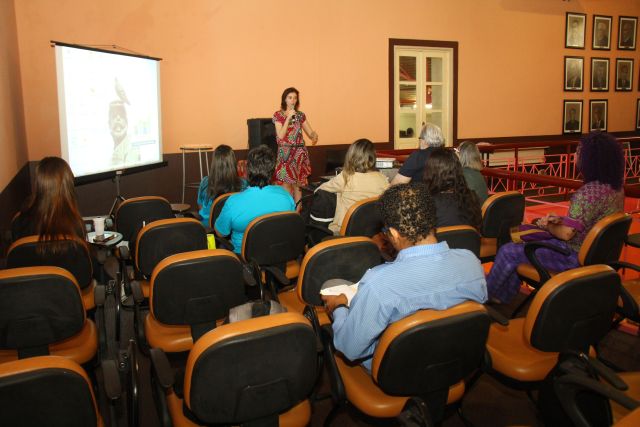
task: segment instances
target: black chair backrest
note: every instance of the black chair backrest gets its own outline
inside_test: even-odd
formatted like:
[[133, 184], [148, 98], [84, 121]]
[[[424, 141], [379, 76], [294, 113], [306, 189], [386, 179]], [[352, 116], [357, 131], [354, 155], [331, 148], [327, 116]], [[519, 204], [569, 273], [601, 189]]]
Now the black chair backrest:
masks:
[[378, 206], [379, 197], [374, 197], [363, 200], [356, 203], [348, 210], [344, 217], [341, 229], [340, 234], [344, 236], [361, 236], [372, 237], [381, 232], [382, 227], [384, 226]]
[[610, 330], [620, 291], [620, 278], [614, 270], [604, 265], [592, 265], [566, 271], [552, 277], [536, 294], [527, 314], [524, 333], [529, 340], [532, 346], [542, 351], [557, 352], [572, 350], [588, 353], [589, 346], [597, 344]]
[[77, 363], [59, 356], [41, 356], [24, 360], [20, 360], [4, 363], [0, 367], [0, 413], [2, 417], [1, 425], [14, 426], [83, 427], [97, 426], [99, 418], [90, 380], [85, 372]]
[[115, 213], [115, 229], [123, 235], [123, 240], [131, 242], [135, 240], [137, 232], [143, 227], [143, 223], [148, 224], [156, 220], [174, 218], [170, 203], [164, 198], [156, 196], [146, 196], [128, 199], [121, 203]]
[[72, 337], [82, 330], [85, 320], [85, 311], [75, 278], [68, 272], [58, 267], [29, 267], [10, 269], [0, 271], [0, 349], [17, 350], [20, 357], [48, 354], [48, 345]]
[[582, 265], [605, 264], [618, 261], [627, 235], [632, 221], [632, 217], [623, 213], [616, 213], [605, 217], [598, 221], [587, 234], [579, 253], [579, 260]]
[[213, 202], [211, 206], [209, 220], [209, 227], [213, 229], [215, 225], [215, 222], [219, 216], [226, 202], [230, 196], [237, 193], [226, 193], [217, 197]]
[[298, 279], [298, 292], [302, 300], [311, 305], [321, 306], [323, 303], [320, 297], [320, 291], [324, 282], [331, 279], [343, 279], [354, 283], [359, 281], [368, 269], [380, 264], [382, 260], [378, 247], [369, 237], [342, 237], [322, 242], [315, 246], [305, 254]]
[[[93, 267], [87, 244], [74, 238], [69, 238], [61, 239], [54, 241], [38, 242], [38, 236], [29, 236], [20, 239], [13, 243], [9, 249], [7, 256], [7, 268], [11, 268], [45, 266], [54, 266], [62, 268], [70, 272], [75, 278], [79, 286], [83, 289], [89, 286], [92, 282]], [[63, 246], [63, 250], [54, 252], [47, 248], [54, 243], [59, 246]]]
[[372, 375], [382, 390], [387, 394], [399, 396], [425, 396], [434, 392], [448, 393], [449, 388], [459, 382], [479, 368], [485, 352], [485, 347], [491, 320], [482, 305], [474, 302], [466, 302], [445, 310], [422, 310], [391, 325], [384, 332], [374, 353], [372, 367]]
[[261, 216], [253, 220], [246, 229], [243, 240], [242, 255], [246, 261], [255, 262], [259, 265], [279, 265], [298, 258], [303, 253], [305, 244], [305, 225], [300, 215], [295, 212], [279, 212]]
[[155, 318], [163, 324], [172, 325], [190, 325], [195, 339], [207, 331], [215, 328], [216, 321], [228, 315], [229, 309], [246, 302], [243, 279], [242, 266], [237, 256], [230, 251], [219, 249], [215, 250], [203, 250], [181, 253], [166, 258], [155, 268], [151, 278], [151, 309]]
[[[306, 399], [312, 391], [317, 375], [317, 356], [316, 339], [313, 329], [306, 319], [299, 313], [282, 313], [224, 325], [202, 336], [194, 345], [187, 362], [186, 372], [191, 374], [190, 378], [185, 378], [185, 411], [190, 411], [203, 424], [240, 424], [253, 420], [271, 418], [272, 425], [278, 425], [278, 415]], [[223, 384], [223, 387], [212, 387], [212, 384]]]
[[145, 276], [150, 277], [156, 265], [165, 258], [178, 253], [207, 249], [207, 239], [205, 229], [200, 222], [192, 218], [174, 218], [172, 219], [158, 220], [144, 227], [138, 234], [135, 249], [135, 258], [136, 268]]
[[521, 224], [523, 220], [525, 207], [525, 200], [523, 195], [517, 191], [498, 193], [488, 198], [483, 204], [482, 209], [482, 221], [481, 236], [489, 238], [497, 238], [499, 244], [503, 243], [509, 240], [509, 236], [510, 228]]
[[477, 230], [470, 226], [462, 225], [460, 226], [441, 227], [436, 230], [436, 237], [439, 242], [446, 241], [450, 249], [466, 249], [472, 251], [479, 259], [480, 255], [481, 237]]

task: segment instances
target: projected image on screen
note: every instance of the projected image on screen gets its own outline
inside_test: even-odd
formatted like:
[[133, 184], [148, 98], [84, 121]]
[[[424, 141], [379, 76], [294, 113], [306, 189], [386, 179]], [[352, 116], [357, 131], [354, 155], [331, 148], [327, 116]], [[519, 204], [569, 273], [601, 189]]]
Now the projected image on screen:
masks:
[[76, 177], [130, 168], [162, 161], [158, 60], [56, 45], [56, 50], [62, 155], [69, 163]]

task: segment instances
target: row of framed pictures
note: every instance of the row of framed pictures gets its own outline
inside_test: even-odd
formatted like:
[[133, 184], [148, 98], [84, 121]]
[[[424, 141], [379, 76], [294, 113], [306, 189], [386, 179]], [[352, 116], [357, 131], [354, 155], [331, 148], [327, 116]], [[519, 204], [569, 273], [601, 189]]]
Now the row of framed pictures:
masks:
[[[564, 100], [563, 127], [563, 134], [582, 134], [582, 118], [583, 100]], [[589, 100], [589, 131], [607, 131], [607, 124], [608, 100]]]
[[[585, 49], [586, 19], [586, 14], [579, 13], [567, 12], [566, 17], [565, 48], [581, 49]], [[611, 50], [612, 17], [604, 15], [593, 15], [592, 42], [592, 49], [597, 50]], [[627, 16], [619, 16], [618, 25], [617, 48], [620, 50], [636, 50], [636, 37], [638, 18]]]
[[[582, 118], [583, 100], [564, 100], [563, 119], [563, 134], [582, 134]], [[607, 131], [608, 115], [608, 100], [600, 99], [589, 100], [589, 116], [588, 131]], [[640, 99], [638, 99], [636, 109], [636, 122], [635, 126], [636, 130], [640, 130]]]
[[[579, 56], [564, 56], [564, 91], [583, 91], [584, 62], [584, 58]], [[591, 91], [604, 92], [609, 91], [609, 80], [610, 59], [591, 57], [591, 64], [590, 87]], [[616, 58], [615, 73], [615, 91], [632, 91], [632, 86], [634, 60], [629, 58]], [[640, 83], [638, 87], [640, 91]]]

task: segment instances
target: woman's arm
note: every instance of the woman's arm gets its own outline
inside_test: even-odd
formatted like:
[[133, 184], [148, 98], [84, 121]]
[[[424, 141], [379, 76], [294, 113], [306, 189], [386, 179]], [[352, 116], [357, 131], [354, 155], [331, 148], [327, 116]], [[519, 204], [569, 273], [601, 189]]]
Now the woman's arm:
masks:
[[286, 117], [284, 123], [282, 123], [275, 121], [275, 125], [277, 136], [278, 139], [282, 139], [285, 137], [288, 126], [292, 116], [295, 114], [295, 110], [291, 109], [286, 112]]
[[308, 121], [305, 120], [302, 125], [304, 131], [312, 141], [312, 145], [316, 145], [316, 144], [318, 140], [318, 135], [311, 127], [308, 122]]
[[561, 223], [562, 219], [553, 213], [549, 213], [544, 217], [539, 219], [536, 223], [537, 226], [541, 228], [546, 230], [555, 237], [561, 240], [566, 241], [570, 240], [575, 235], [576, 231], [574, 228], [568, 226]]
[[330, 180], [320, 185], [316, 190], [322, 190], [333, 193], [339, 193], [343, 191], [345, 182], [344, 180], [343, 171], [341, 173], [334, 177]]
[[399, 184], [405, 184], [410, 182], [411, 178], [403, 175], [399, 173], [397, 173], [394, 177], [390, 183], [391, 186]]

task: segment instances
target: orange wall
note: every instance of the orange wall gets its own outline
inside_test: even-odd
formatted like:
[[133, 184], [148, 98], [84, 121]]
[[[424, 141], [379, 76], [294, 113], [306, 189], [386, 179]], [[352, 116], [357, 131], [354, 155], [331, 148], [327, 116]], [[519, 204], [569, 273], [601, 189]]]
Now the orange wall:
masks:
[[4, 189], [14, 176], [24, 165], [27, 161], [27, 147], [25, 138], [19, 61], [14, 4], [14, 0], [0, 0], [0, 52], [2, 52], [2, 60], [0, 60], [0, 192]]
[[586, 45], [591, 43], [592, 14], [614, 15], [613, 32], [617, 32], [617, 15], [640, 16], [640, 3], [636, 0], [437, 0], [336, 0], [287, 2], [268, 0], [219, 1], [213, 0], [99, 0], [33, 0], [17, 2], [16, 7], [29, 155], [32, 161], [48, 154], [60, 154], [54, 55], [49, 40], [98, 45], [114, 44], [152, 56], [161, 57], [164, 152], [177, 152], [181, 143], [226, 143], [238, 148], [246, 148], [246, 118], [269, 117], [278, 106], [280, 92], [292, 84], [301, 90], [302, 107], [320, 136], [320, 144], [348, 143], [361, 136], [384, 142], [388, 139], [388, 38], [455, 40], [459, 41], [459, 138], [560, 134], [563, 98], [585, 98], [585, 122], [589, 97], [610, 99], [609, 130], [615, 131], [633, 130], [637, 92], [639, 53], [597, 52], [594, 56], [635, 58], [634, 91], [630, 93], [566, 94], [562, 91], [563, 55], [585, 55], [585, 81], [588, 77], [590, 50], [564, 49], [565, 11], [588, 13]]

